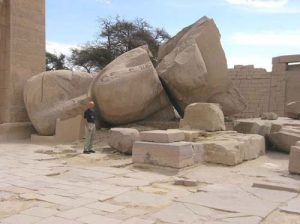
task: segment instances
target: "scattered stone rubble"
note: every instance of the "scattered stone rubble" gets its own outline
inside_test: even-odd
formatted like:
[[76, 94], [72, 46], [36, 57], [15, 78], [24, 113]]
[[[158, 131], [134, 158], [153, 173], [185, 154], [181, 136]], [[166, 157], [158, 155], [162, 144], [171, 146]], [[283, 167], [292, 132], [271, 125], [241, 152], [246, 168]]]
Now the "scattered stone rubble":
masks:
[[[265, 141], [264, 137], [256, 134], [241, 134], [234, 131], [212, 131], [215, 125], [210, 122], [215, 115], [223, 117], [223, 122], [219, 119], [214, 119], [224, 125], [224, 117], [222, 112], [216, 104], [199, 103], [188, 106], [189, 112], [185, 115], [196, 114], [200, 111], [199, 117], [194, 116], [194, 123], [190, 119], [191, 124], [201, 124], [207, 128], [188, 130], [180, 129], [160, 130], [141, 132], [140, 136], [141, 140], [134, 143], [132, 157], [134, 163], [139, 164], [148, 164], [169, 167], [178, 169], [198, 164], [202, 162], [207, 162], [233, 166], [241, 163], [244, 161], [255, 159], [264, 154], [265, 154]], [[215, 109], [218, 113], [216, 114], [211, 108]], [[211, 118], [208, 121], [207, 117]], [[204, 109], [210, 108], [209, 110]]]
[[289, 118], [280, 117], [276, 120], [262, 120], [258, 118], [244, 119], [239, 119], [234, 122], [234, 129], [240, 133], [249, 134], [258, 134], [266, 137], [267, 140], [278, 150], [285, 152], [289, 152], [291, 147], [291, 146], [295, 145], [297, 141], [300, 141], [300, 121]]

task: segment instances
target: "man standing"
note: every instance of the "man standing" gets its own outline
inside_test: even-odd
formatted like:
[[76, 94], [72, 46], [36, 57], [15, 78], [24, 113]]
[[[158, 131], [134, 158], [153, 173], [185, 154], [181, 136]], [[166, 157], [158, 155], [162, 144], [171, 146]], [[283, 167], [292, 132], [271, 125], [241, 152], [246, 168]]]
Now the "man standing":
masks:
[[95, 110], [94, 112], [95, 103], [92, 101], [91, 100], [88, 104], [88, 108], [84, 113], [84, 118], [86, 122], [86, 126], [85, 124], [86, 130], [86, 136], [84, 149], [83, 153], [86, 154], [94, 153], [96, 152], [92, 149], [93, 147], [93, 141], [96, 129], [95, 120]]

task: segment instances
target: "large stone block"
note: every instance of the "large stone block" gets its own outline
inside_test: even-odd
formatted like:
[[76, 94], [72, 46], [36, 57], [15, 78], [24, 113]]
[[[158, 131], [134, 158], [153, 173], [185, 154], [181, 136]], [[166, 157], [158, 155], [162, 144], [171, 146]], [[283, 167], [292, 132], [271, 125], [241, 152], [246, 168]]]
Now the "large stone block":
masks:
[[138, 130], [130, 128], [112, 128], [110, 131], [110, 135], [108, 140], [108, 144], [113, 148], [123, 153], [131, 154], [132, 152], [133, 145], [136, 141], [140, 140], [140, 135]]
[[82, 115], [77, 115], [77, 116], [66, 119], [57, 119], [56, 122], [56, 126], [55, 135], [51, 136], [45, 136], [37, 135], [35, 134], [31, 135], [31, 142], [35, 144], [58, 144], [71, 143], [80, 140], [84, 137], [85, 131], [85, 123], [83, 118]]
[[194, 160], [193, 156], [194, 156], [193, 148], [191, 143], [182, 142], [168, 143], [161, 143], [139, 142], [135, 142], [132, 155], [133, 163], [142, 164], [148, 164], [161, 166], [175, 168], [182, 168], [190, 166], [194, 164]]
[[300, 119], [300, 101], [295, 101], [297, 102], [291, 102], [287, 104], [285, 110], [286, 108], [286, 114], [289, 118], [296, 119]]
[[237, 120], [235, 121], [234, 122], [234, 130], [240, 133], [249, 134], [258, 134], [264, 136], [265, 136], [271, 133], [272, 125], [271, 123], [261, 121], [253, 120]]
[[234, 130], [238, 131], [238, 132], [247, 134], [251, 133], [258, 134], [266, 137], [275, 149], [285, 152], [290, 152], [290, 147], [295, 145], [297, 141], [300, 141], [300, 121], [289, 118], [284, 117], [280, 117], [276, 120], [262, 120], [258, 118], [252, 119], [244, 119], [238, 120], [234, 122]]
[[246, 108], [245, 100], [242, 98], [237, 89], [234, 88], [227, 73], [227, 61], [220, 40], [220, 34], [218, 29], [213, 20], [203, 16], [202, 18], [190, 26], [185, 28], [167, 42], [160, 47], [158, 57], [160, 62], [157, 68], [158, 73], [174, 102], [173, 103], [182, 117], [185, 109], [190, 103], [201, 102], [206, 102], [219, 103], [226, 115], [234, 114]]
[[293, 130], [284, 128], [286, 129], [282, 129], [281, 131], [270, 134], [268, 138], [272, 144], [276, 147], [276, 149], [286, 152], [290, 152], [290, 148], [295, 145], [297, 141], [300, 141], [300, 129], [297, 134], [297, 132], [293, 132]]
[[[136, 121], [142, 120], [160, 112], [163, 113], [162, 119], [167, 120], [174, 118], [174, 113], [173, 109], [159, 79], [157, 72], [153, 66], [149, 56], [149, 50], [145, 47], [139, 47], [123, 54], [117, 58], [103, 69], [97, 77], [94, 82], [91, 90], [102, 117], [107, 122], [116, 125], [121, 124], [125, 124]], [[157, 114], [155, 118], [161, 118]]]
[[252, 134], [247, 134], [247, 135], [234, 132], [216, 132], [204, 137], [199, 137], [195, 142], [203, 144], [204, 152], [204, 160], [207, 162], [216, 163], [226, 165], [236, 165], [245, 161], [255, 159], [264, 154], [265, 154], [265, 140], [263, 136]]
[[180, 130], [183, 131], [185, 138], [184, 142], [185, 141], [190, 142], [194, 142], [196, 138], [197, 139], [202, 132], [203, 134], [203, 131], [199, 130]]
[[184, 118], [180, 121], [180, 128], [183, 129], [195, 129], [209, 131], [216, 131], [225, 130], [225, 124], [223, 112], [217, 104], [205, 103], [196, 103], [189, 105], [185, 110], [185, 114]]
[[35, 133], [35, 132], [34, 128], [30, 122], [21, 122], [19, 123], [8, 123], [0, 124], [0, 142], [3, 142], [15, 140], [19, 140], [30, 139], [31, 134]]
[[66, 142], [68, 143], [80, 140], [84, 137], [85, 131], [85, 122], [82, 115], [77, 115], [77, 116], [66, 119], [57, 119], [56, 123], [56, 127], [55, 136], [58, 141], [63, 143]]
[[238, 141], [212, 141], [204, 143], [204, 152], [205, 150], [204, 158], [206, 162], [214, 163], [233, 166], [243, 162], [244, 158], [244, 152], [245, 151], [238, 147], [240, 146], [240, 145]]
[[94, 78], [89, 73], [66, 71], [60, 70], [62, 71], [57, 71], [45, 72], [37, 75], [28, 80], [24, 90], [24, 100], [29, 117], [35, 128], [40, 135], [54, 135], [55, 131], [56, 119], [59, 118], [64, 119], [73, 117], [79, 114], [82, 114], [89, 100], [87, 94], [88, 88]]
[[145, 131], [140, 133], [141, 139], [141, 141], [149, 142], [162, 143], [170, 143], [184, 141], [185, 137], [184, 132], [180, 130], [155, 130], [151, 131]]
[[300, 174], [300, 146], [292, 146], [290, 151], [289, 162], [289, 172], [293, 174]]

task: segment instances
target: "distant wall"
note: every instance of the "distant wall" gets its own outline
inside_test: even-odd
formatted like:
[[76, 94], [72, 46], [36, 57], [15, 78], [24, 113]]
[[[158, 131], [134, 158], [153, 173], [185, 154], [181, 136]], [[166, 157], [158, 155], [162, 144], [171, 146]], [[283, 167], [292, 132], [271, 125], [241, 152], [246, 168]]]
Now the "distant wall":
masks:
[[256, 68], [252, 65], [243, 66], [239, 64], [232, 69], [229, 69], [229, 74], [234, 84], [239, 90], [246, 100], [248, 106], [246, 110], [235, 116], [243, 118], [259, 117], [264, 112], [275, 112], [280, 116], [284, 116], [286, 104], [293, 101], [300, 101], [300, 63], [300, 55], [290, 55], [286, 56], [282, 56], [273, 58], [273, 67], [272, 72], [268, 72], [264, 69], [260, 68]]
[[234, 84], [239, 90], [242, 95], [245, 99], [247, 103], [247, 109], [243, 112], [237, 115], [237, 117], [248, 118], [254, 117], [258, 117], [264, 112], [272, 111], [277, 113], [278, 115], [283, 116], [284, 112], [284, 108], [285, 82], [284, 77], [280, 75], [276, 75], [261, 68], [256, 68], [252, 65], [244, 66], [234, 66], [234, 69], [229, 69], [229, 73]]

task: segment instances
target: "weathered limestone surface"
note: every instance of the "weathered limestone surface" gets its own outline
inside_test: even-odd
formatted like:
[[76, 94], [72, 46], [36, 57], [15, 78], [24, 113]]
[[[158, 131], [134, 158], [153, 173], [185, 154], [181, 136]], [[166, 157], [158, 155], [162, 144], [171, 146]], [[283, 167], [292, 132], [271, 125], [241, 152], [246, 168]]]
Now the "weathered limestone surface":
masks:
[[143, 137], [143, 131], [141, 134], [141, 141], [134, 144], [133, 153], [133, 162], [140, 164], [149, 164], [177, 168], [195, 165], [204, 161], [207, 162], [233, 166], [243, 162], [244, 161], [255, 159], [264, 154], [265, 154], [265, 140], [263, 136], [252, 134], [247, 135], [238, 133], [234, 131], [205, 132], [203, 131], [189, 131], [185, 137], [182, 131], [181, 134], [181, 138], [187, 138], [192, 140], [189, 142], [182, 142], [164, 143], [167, 142], [172, 142], [167, 134], [179, 133], [180, 130], [173, 129], [164, 132], [158, 131], [147, 132]]
[[204, 103], [195, 103], [186, 107], [185, 111], [185, 115], [184, 117], [180, 122], [180, 128], [183, 129], [192, 129], [208, 131], [216, 131], [225, 130], [225, 125], [223, 113], [218, 104]]
[[242, 119], [234, 121], [234, 130], [235, 130], [241, 133], [249, 134], [258, 134], [266, 137], [273, 145], [277, 149], [281, 151], [288, 152], [290, 151], [290, 147], [296, 144], [297, 141], [300, 141], [300, 121], [288, 118], [281, 117], [276, 120], [262, 120], [258, 118], [254, 119]]
[[133, 145], [135, 142], [140, 140], [140, 135], [138, 130], [131, 128], [112, 128], [110, 131], [110, 135], [108, 140], [108, 144], [113, 148], [118, 150], [119, 151], [124, 153], [131, 154], [132, 152]]
[[278, 119], [278, 115], [276, 113], [272, 112], [264, 112], [264, 114], [263, 112], [261, 116], [260, 116], [262, 120], [277, 120]]
[[[252, 183], [262, 180], [262, 177], [269, 178], [279, 177], [286, 180], [286, 187], [292, 186], [290, 181], [300, 184], [298, 177], [286, 175], [288, 155], [269, 152], [269, 155], [236, 167], [228, 167], [209, 165], [202, 165], [193, 167], [178, 173], [173, 170], [150, 167], [146, 169], [134, 169], [130, 166], [119, 166], [130, 160], [126, 155], [117, 155], [110, 151], [100, 152], [101, 143], [97, 148], [98, 153], [91, 155], [82, 155], [82, 148], [76, 144], [60, 146], [46, 146], [30, 144], [0, 144], [0, 185], [1, 189], [0, 196], [0, 223], [5, 224], [23, 224], [28, 223], [51, 224], [100, 223], [109, 224], [113, 223], [132, 224], [179, 223], [233, 224], [294, 224], [299, 222], [299, 214], [295, 215], [299, 210], [299, 194], [278, 190], [261, 189], [250, 187]], [[185, 183], [199, 183], [196, 187], [176, 186], [173, 181], [179, 177]], [[282, 211], [293, 212], [293, 215]], [[114, 167], [117, 163], [119, 168]]]
[[207, 162], [216, 163], [226, 165], [236, 165], [245, 161], [255, 159], [264, 154], [265, 154], [265, 141], [264, 137], [259, 135], [251, 134], [246, 135], [233, 132], [218, 132], [210, 134], [212, 135], [208, 136], [203, 136], [196, 139], [196, 142], [203, 145], [204, 149], [204, 160]]
[[233, 86], [227, 73], [227, 63], [225, 55], [220, 42], [220, 33], [213, 20], [203, 16], [200, 20], [190, 26], [185, 28], [169, 41], [160, 47], [159, 52], [159, 59], [160, 63], [157, 68], [158, 73], [172, 97], [177, 110], [183, 116], [184, 110], [189, 104], [197, 102], [206, 102], [219, 103], [222, 107], [222, 109], [226, 115], [234, 114], [243, 110], [246, 106], [243, 99], [238, 92]]
[[2, 0], [0, 3], [0, 84], [0, 124], [4, 123], [27, 122], [28, 118], [23, 99], [23, 88], [27, 80], [34, 75], [44, 71], [45, 69], [45, 0]]
[[162, 143], [170, 143], [184, 141], [185, 137], [184, 132], [180, 130], [173, 130], [169, 129], [171, 130], [163, 130], [145, 131], [140, 133], [141, 139], [141, 141], [149, 142]]
[[163, 119], [168, 120], [174, 118], [174, 111], [162, 86], [156, 71], [153, 66], [149, 56], [149, 52], [147, 47], [139, 47], [128, 52], [120, 56], [104, 68], [97, 77], [94, 82], [91, 90], [96, 102], [102, 118], [106, 121], [112, 124], [124, 124], [144, 119], [158, 112], [162, 111], [164, 115]]
[[86, 94], [89, 86], [93, 79], [92, 75], [82, 72], [62, 71], [45, 72], [35, 76], [28, 80], [24, 90], [24, 100], [29, 117], [35, 128], [40, 135], [55, 135], [55, 129], [56, 119], [59, 118], [64, 119], [73, 117], [83, 112], [90, 98]]
[[295, 145], [297, 141], [300, 141], [300, 127], [297, 128], [293, 127], [284, 127], [278, 132], [274, 132], [269, 135], [268, 138], [270, 141], [276, 148], [285, 152], [290, 152], [290, 150], [291, 146]]
[[291, 102], [286, 105], [286, 113], [289, 118], [298, 119], [300, 119], [300, 101], [296, 101], [298, 102]]
[[187, 142], [160, 143], [146, 142], [137, 142], [134, 144], [132, 156], [133, 163], [142, 164], [148, 164], [168, 167], [175, 168], [183, 168], [194, 164], [193, 154], [194, 156], [192, 144]]
[[18, 123], [8, 123], [0, 124], [0, 142], [4, 142], [11, 141], [17, 139], [21, 140], [22, 139], [26, 139], [30, 138], [31, 134], [35, 132], [34, 128], [30, 122], [20, 122]]
[[300, 197], [296, 197], [298, 198], [295, 198], [289, 201], [286, 206], [282, 206], [280, 209], [280, 211], [289, 212], [287, 213], [292, 213], [300, 215]]
[[31, 135], [31, 143], [38, 144], [52, 144], [67, 143], [71, 143], [80, 140], [84, 137], [85, 131], [85, 123], [83, 118], [81, 114], [67, 119], [61, 119], [59, 118], [56, 120], [55, 135], [51, 136], [42, 136], [34, 134], [35, 135]]
[[[290, 151], [289, 164], [289, 172], [293, 174], [300, 174], [300, 144], [299, 144], [300, 142], [298, 142], [298, 146], [292, 146]], [[299, 188], [300, 190], [300, 185]]]
[[234, 69], [229, 69], [229, 74], [234, 84], [239, 90], [241, 92], [247, 103], [247, 109], [235, 116], [242, 118], [252, 118], [259, 117], [264, 112], [272, 111], [281, 116], [289, 116], [287, 112], [289, 109], [287, 105], [288, 103], [300, 101], [299, 89], [300, 87], [300, 78], [299, 73], [300, 69], [299, 62], [300, 62], [299, 55], [286, 55], [273, 58], [273, 68], [271, 73], [262, 68], [256, 68], [252, 65], [238, 65], [234, 66]]
[[286, 78], [284, 74], [280, 73], [268, 72], [263, 68], [256, 68], [252, 65], [235, 65], [233, 69], [229, 69], [228, 73], [232, 81], [236, 87], [240, 92], [246, 101], [247, 107], [245, 110], [235, 116], [239, 118], [255, 118], [260, 117], [262, 113], [267, 112], [274, 112], [280, 116], [284, 116], [285, 99], [286, 85]]
[[[276, 191], [267, 191], [263, 189], [246, 188], [242, 188], [229, 184], [216, 184], [212, 185], [209, 185], [205, 187], [202, 187], [200, 192], [180, 198], [178, 201], [186, 203], [190, 203], [209, 208], [225, 211], [242, 214], [244, 214], [239, 216], [255, 216], [263, 218], [267, 216], [278, 206], [282, 203], [295, 197], [295, 193]], [[278, 198], [274, 197], [274, 195], [278, 195]], [[243, 221], [239, 222], [234, 223], [244, 223]]]
[[275, 190], [289, 192], [296, 193], [296, 194], [300, 193], [300, 185], [299, 181], [293, 179], [283, 178], [278, 178], [271, 177], [273, 178], [265, 178], [262, 180], [255, 182], [254, 182], [252, 186], [256, 188], [259, 188], [271, 190]]

